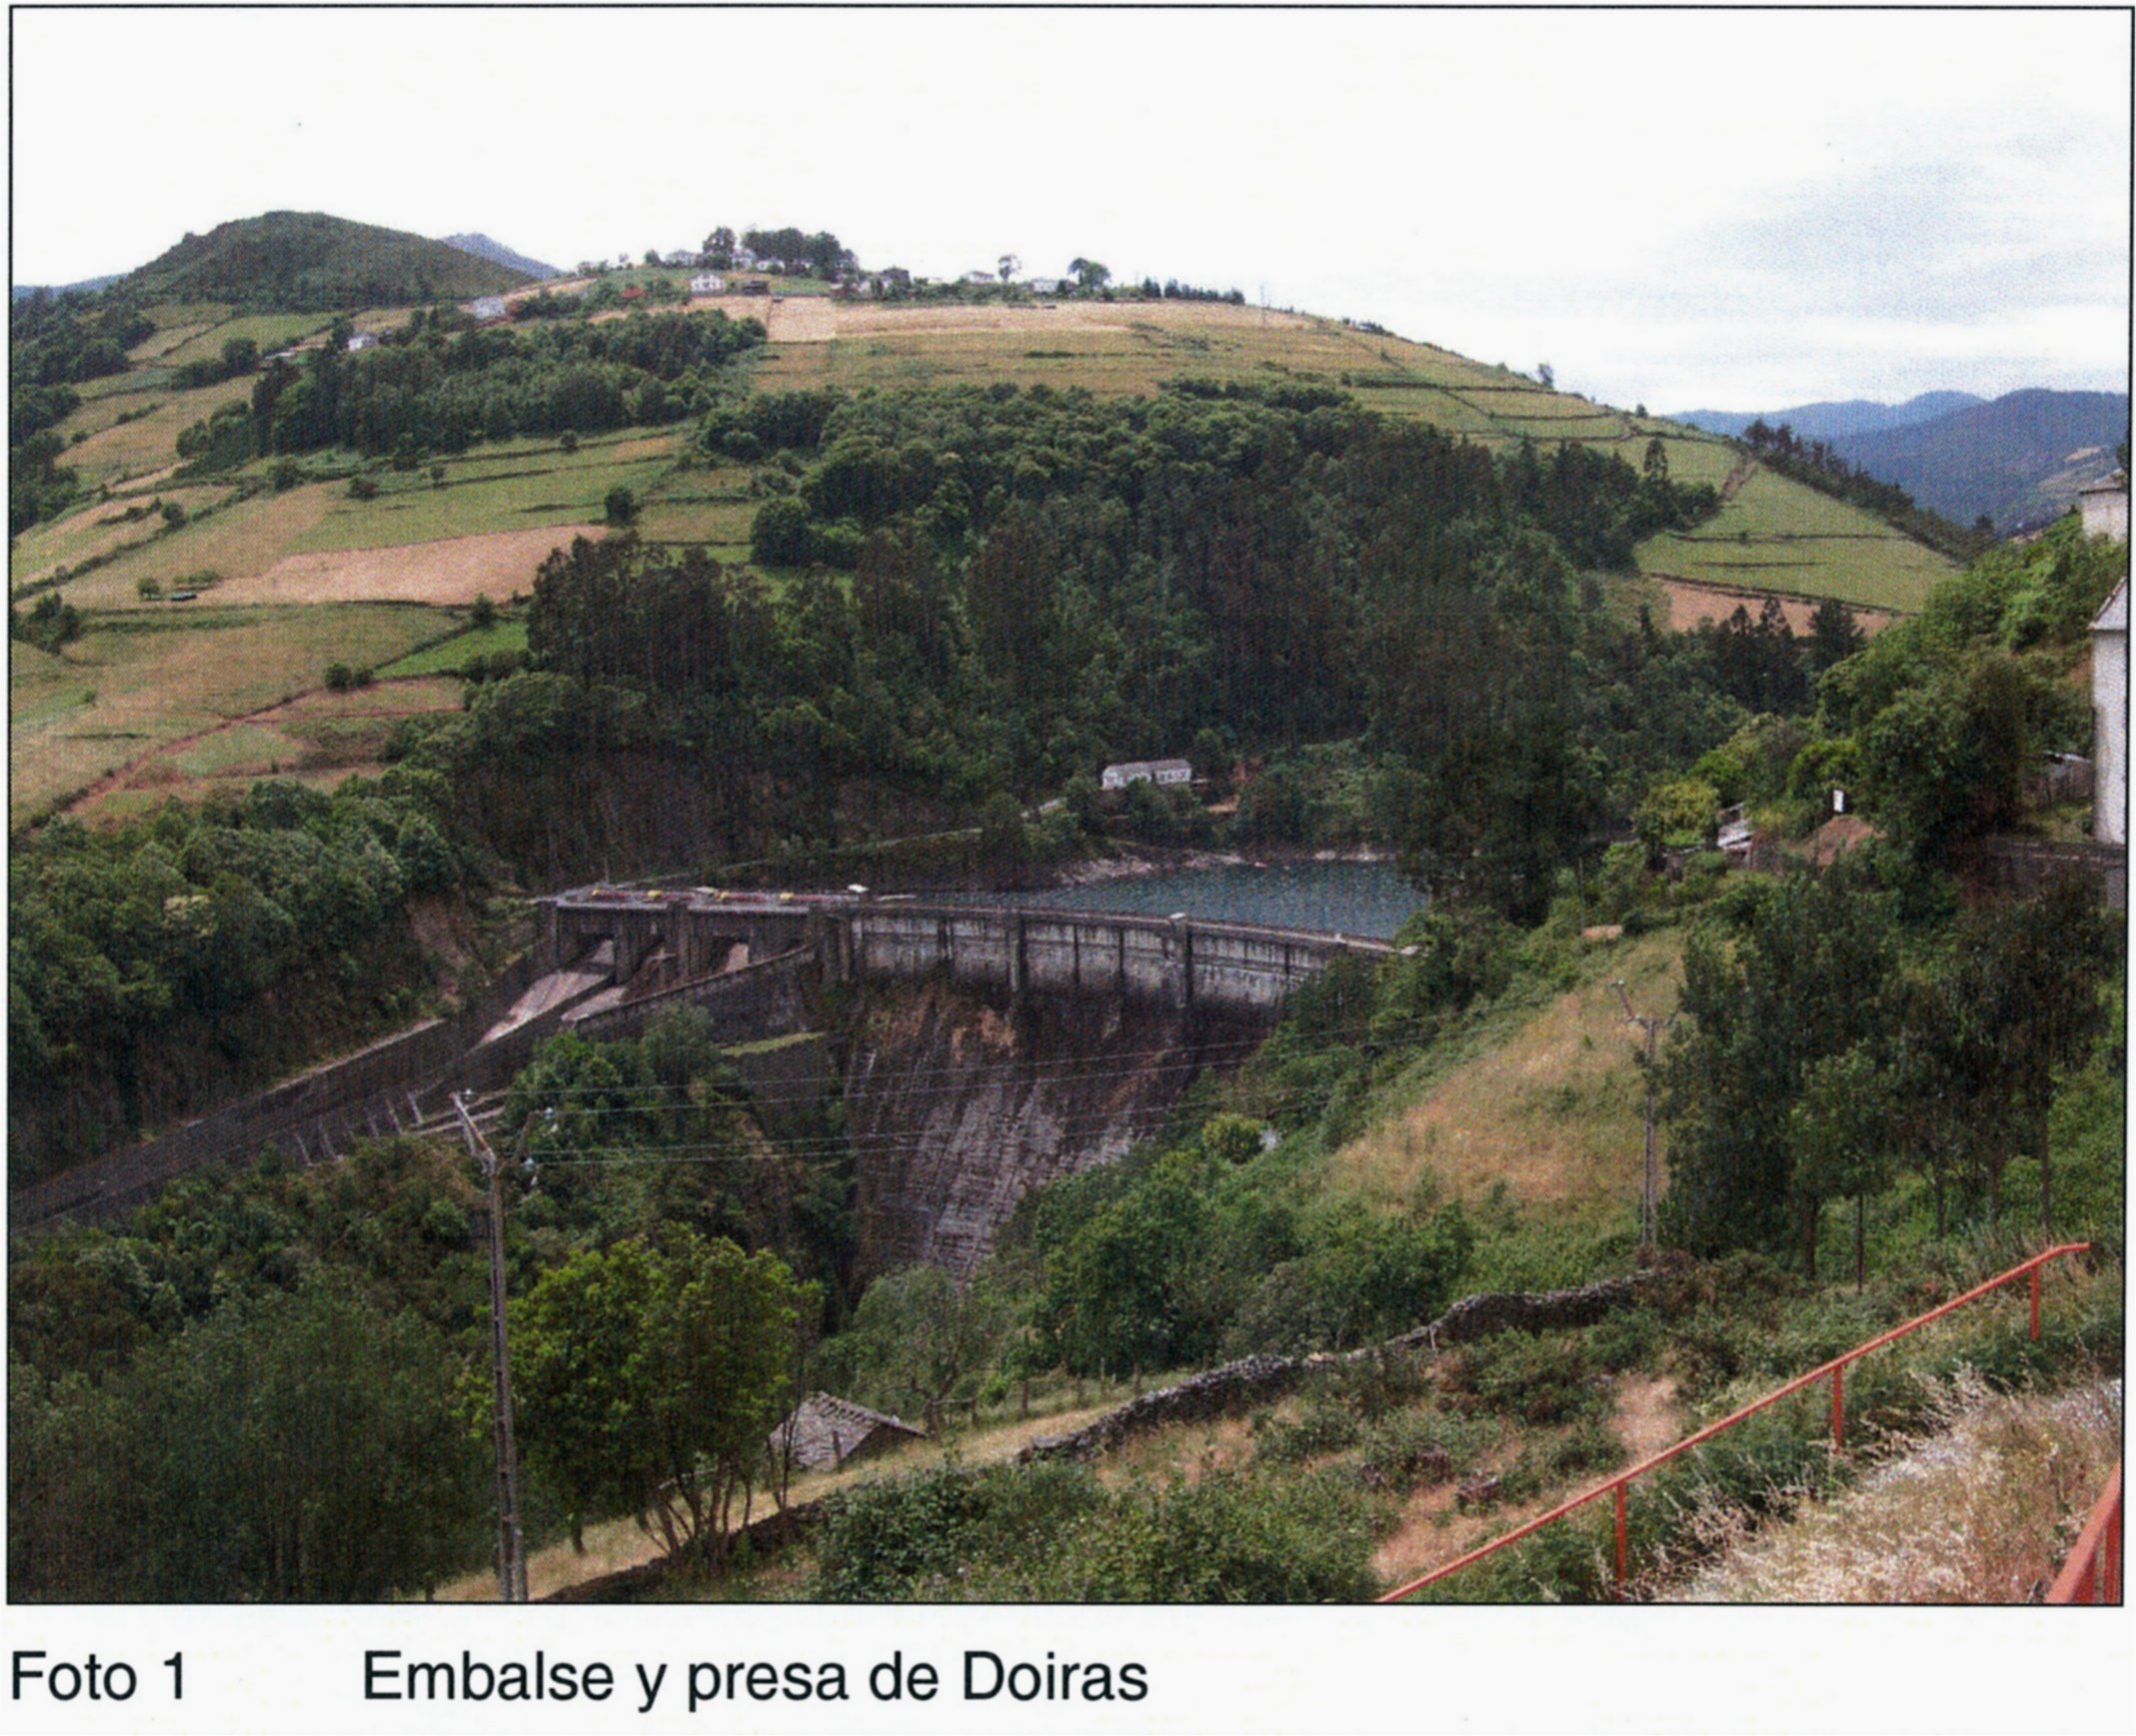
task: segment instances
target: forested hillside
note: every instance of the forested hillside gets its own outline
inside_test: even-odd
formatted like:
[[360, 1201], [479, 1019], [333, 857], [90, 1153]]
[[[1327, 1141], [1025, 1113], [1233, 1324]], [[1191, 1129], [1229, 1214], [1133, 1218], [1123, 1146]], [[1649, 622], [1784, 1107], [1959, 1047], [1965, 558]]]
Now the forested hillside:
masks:
[[529, 282], [529, 274], [440, 241], [322, 214], [280, 211], [217, 226], [205, 235], [189, 235], [153, 261], [118, 281], [115, 292], [137, 302], [227, 302], [258, 311], [312, 312], [407, 306], [502, 292]]

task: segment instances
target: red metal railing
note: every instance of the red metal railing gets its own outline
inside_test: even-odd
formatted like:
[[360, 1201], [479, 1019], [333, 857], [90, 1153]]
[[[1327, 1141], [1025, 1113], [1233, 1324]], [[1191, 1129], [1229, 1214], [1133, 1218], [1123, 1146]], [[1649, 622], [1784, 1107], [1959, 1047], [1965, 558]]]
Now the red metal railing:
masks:
[[2116, 1463], [2105, 1489], [2092, 1511], [2072, 1551], [2045, 1598], [2047, 1604], [2120, 1604], [2122, 1597], [2123, 1496], [2121, 1463]]
[[[2040, 1334], [2041, 1268], [2055, 1258], [2088, 1250], [2088, 1241], [2055, 1245], [1996, 1276], [1810, 1370], [1722, 1418], [1512, 1530], [1382, 1595], [1377, 1602], [1395, 1602], [1500, 1550], [1606, 1495], [1614, 1498], [1614, 1577], [1620, 1585], [1628, 1575], [1627, 1487], [1634, 1479], [1724, 1432], [1745, 1419], [1826, 1378], [1831, 1380], [1831, 1433], [1834, 1449], [1843, 1448], [1845, 1428], [1844, 1376], [1847, 1365], [2022, 1277], [2029, 1279], [2029, 1331], [2035, 1341]], [[2118, 1586], [2118, 1521], [2117, 1517], [2115, 1575]]]

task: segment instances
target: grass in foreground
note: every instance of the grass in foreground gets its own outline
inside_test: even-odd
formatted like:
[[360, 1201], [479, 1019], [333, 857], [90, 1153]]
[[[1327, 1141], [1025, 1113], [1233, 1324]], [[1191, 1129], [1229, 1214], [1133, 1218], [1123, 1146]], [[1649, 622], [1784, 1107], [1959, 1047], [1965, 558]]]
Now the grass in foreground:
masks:
[[2123, 1405], [2119, 1382], [2096, 1384], [2055, 1395], [1996, 1393], [1962, 1372], [1938, 1403], [1938, 1420], [1948, 1428], [1872, 1473], [1858, 1487], [1743, 1542], [1675, 1592], [1669, 1602], [2002, 1603], [2038, 1601], [2065, 1557], [2120, 1451]]

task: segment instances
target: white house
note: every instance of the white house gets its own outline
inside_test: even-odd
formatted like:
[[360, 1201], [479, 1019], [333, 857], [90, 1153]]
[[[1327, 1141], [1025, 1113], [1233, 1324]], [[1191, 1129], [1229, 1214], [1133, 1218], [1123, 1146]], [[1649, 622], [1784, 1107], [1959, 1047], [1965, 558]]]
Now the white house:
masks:
[[723, 294], [726, 287], [724, 278], [715, 273], [707, 272], [693, 277], [689, 285], [692, 295], [709, 296]]
[[1051, 277], [1034, 277], [1026, 280], [1024, 287], [1032, 293], [1039, 295], [1052, 295], [1060, 293], [1064, 280]]
[[771, 274], [782, 275], [788, 273], [788, 263], [783, 259], [775, 257], [763, 257], [756, 261], [756, 268]]
[[1189, 784], [1192, 776], [1190, 764], [1181, 758], [1147, 762], [1114, 763], [1103, 768], [1100, 780], [1102, 789], [1117, 790], [1138, 782], [1150, 782], [1160, 786]]
[[508, 311], [506, 298], [494, 295], [477, 298], [469, 304], [468, 312], [478, 320], [500, 319], [506, 317]]
[[2130, 505], [2129, 482], [2125, 473], [2079, 490], [2079, 506], [2085, 535], [2103, 535], [2128, 540], [2130, 535]]
[[699, 249], [683, 249], [669, 252], [665, 257], [664, 263], [671, 267], [694, 267], [701, 263], [701, 254]]
[[1000, 281], [996, 273], [982, 269], [974, 269], [965, 274], [964, 281], [969, 284], [978, 285], [991, 285]]
[[380, 341], [379, 334], [371, 332], [357, 332], [347, 340], [346, 350], [352, 353], [367, 350], [378, 345]]
[[[2092, 624], [2093, 645], [2092, 678], [2095, 721], [2093, 837], [2097, 843], [2126, 847], [2129, 786], [2128, 738], [2128, 658], [2129, 584], [2124, 577]], [[2122, 495], [2124, 515], [2127, 497]]]

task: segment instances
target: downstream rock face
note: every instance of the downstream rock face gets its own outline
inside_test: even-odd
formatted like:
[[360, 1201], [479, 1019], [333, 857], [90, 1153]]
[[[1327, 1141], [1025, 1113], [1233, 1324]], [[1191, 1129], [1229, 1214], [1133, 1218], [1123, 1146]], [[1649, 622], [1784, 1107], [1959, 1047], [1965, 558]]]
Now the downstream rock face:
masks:
[[914, 1263], [938, 1263], [964, 1278], [979, 1264], [1023, 1192], [1034, 1185], [1116, 1159], [1157, 1126], [1176, 1099], [1203, 1070], [1233, 1068], [1265, 1034], [1265, 1024], [1199, 1009], [1180, 1011], [1098, 997], [1030, 996], [1017, 1007], [937, 979], [865, 992], [852, 1023], [846, 1082], [849, 1130], [857, 1161], [861, 1272], [867, 1277]]

